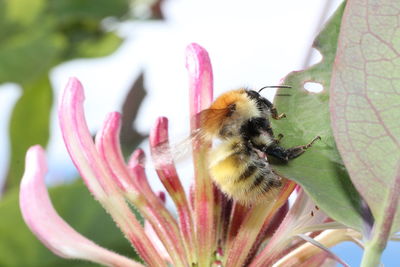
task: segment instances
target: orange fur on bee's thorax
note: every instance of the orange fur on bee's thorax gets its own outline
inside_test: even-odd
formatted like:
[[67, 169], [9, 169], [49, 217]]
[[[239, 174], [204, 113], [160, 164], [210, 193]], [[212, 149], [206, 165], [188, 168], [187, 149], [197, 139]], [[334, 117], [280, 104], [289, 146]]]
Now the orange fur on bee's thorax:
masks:
[[[206, 138], [212, 138], [216, 136], [223, 125], [229, 120], [235, 124], [235, 120], [239, 125], [241, 120], [245, 120], [252, 117], [256, 117], [260, 115], [255, 101], [250, 99], [247, 94], [245, 89], [238, 89], [223, 94], [215, 100], [209, 108], [201, 112], [201, 127]], [[231, 109], [234, 104], [234, 110]]]
[[226, 119], [228, 118], [231, 111], [230, 108], [231, 105], [240, 103], [248, 101], [246, 94], [244, 89], [239, 89], [224, 93], [215, 100], [208, 109], [201, 111], [201, 126], [205, 133], [212, 136], [218, 133], [219, 129]]

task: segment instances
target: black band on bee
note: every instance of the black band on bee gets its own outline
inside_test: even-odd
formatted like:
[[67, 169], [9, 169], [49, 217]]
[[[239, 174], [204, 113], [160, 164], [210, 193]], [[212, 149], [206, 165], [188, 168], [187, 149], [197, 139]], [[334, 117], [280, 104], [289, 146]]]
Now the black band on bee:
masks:
[[273, 179], [272, 181], [272, 179], [267, 182], [269, 183], [265, 183], [263, 187], [264, 192], [268, 192], [271, 188], [276, 188], [282, 186], [282, 181], [277, 179]]
[[247, 179], [253, 175], [257, 170], [257, 166], [256, 165], [250, 164], [245, 170], [239, 177], [237, 181], [242, 181]]
[[241, 135], [245, 140], [249, 140], [255, 137], [259, 136], [262, 131], [266, 131], [270, 134], [273, 135], [272, 129], [270, 125], [270, 123], [268, 119], [263, 117], [254, 117], [245, 121], [242, 125], [239, 130], [239, 132]]
[[251, 189], [257, 188], [265, 179], [265, 178], [264, 174], [260, 173], [261, 174], [258, 174], [254, 180], [252, 186], [251, 184]]

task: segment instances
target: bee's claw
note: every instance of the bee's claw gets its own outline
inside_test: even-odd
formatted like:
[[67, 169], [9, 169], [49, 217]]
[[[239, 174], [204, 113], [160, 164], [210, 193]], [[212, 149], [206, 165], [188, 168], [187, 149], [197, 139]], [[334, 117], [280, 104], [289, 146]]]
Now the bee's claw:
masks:
[[316, 136], [311, 142], [303, 146], [303, 149], [307, 149], [313, 145], [313, 143], [317, 141], [317, 140], [321, 140], [321, 137], [320, 136]]
[[277, 115], [279, 114], [274, 114], [273, 117], [275, 120], [279, 120], [283, 118], [286, 118], [286, 114], [284, 113], [280, 113], [282, 114]]
[[301, 155], [309, 148], [313, 145], [313, 143], [317, 141], [317, 140], [321, 140], [321, 137], [319, 136], [317, 136], [307, 144], [302, 146], [294, 147], [287, 149], [289, 159], [293, 159]]
[[277, 137], [277, 138], [274, 139], [275, 143], [278, 144], [279, 144], [282, 139], [284, 136], [283, 134], [279, 133]]

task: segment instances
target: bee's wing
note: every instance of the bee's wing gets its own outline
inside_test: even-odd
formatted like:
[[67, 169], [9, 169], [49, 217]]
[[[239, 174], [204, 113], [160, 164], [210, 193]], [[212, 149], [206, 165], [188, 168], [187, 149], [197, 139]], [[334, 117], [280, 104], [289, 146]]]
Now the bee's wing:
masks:
[[190, 157], [190, 154], [192, 150], [192, 145], [195, 140], [211, 141], [218, 133], [219, 130], [224, 121], [231, 110], [228, 108], [223, 109], [206, 109], [202, 111], [197, 115], [200, 120], [200, 127], [194, 130], [190, 136], [175, 144], [171, 145], [167, 142], [161, 143], [151, 149], [153, 161], [156, 169], [158, 169], [162, 166], [169, 164], [173, 164], [181, 161]]
[[201, 137], [203, 138], [210, 139], [214, 137], [218, 134], [218, 132], [226, 119], [230, 116], [232, 112], [232, 108], [228, 107], [227, 108], [217, 109], [206, 109], [200, 112], [198, 115], [200, 119], [200, 129], [197, 130]]
[[169, 142], [165, 142], [161, 143], [156, 146], [151, 148], [152, 158], [156, 169], [166, 165], [171, 164], [177, 163], [189, 158], [191, 154], [193, 141], [200, 136], [200, 130], [196, 130], [193, 134], [177, 143], [171, 145]]

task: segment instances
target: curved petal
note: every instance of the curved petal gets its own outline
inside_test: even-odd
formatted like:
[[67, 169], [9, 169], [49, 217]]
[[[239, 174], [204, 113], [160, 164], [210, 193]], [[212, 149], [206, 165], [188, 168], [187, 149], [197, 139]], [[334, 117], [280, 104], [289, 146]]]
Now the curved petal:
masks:
[[[179, 222], [181, 233], [185, 243], [185, 247], [189, 254], [193, 262], [195, 262], [194, 230], [192, 218], [192, 215], [186, 195], [173, 162], [173, 156], [169, 148], [168, 125], [168, 119], [164, 117], [159, 117], [156, 122], [150, 134], [150, 143], [151, 153], [156, 169], [159, 178], [171, 197], [178, 211]], [[160, 151], [159, 147], [166, 148]], [[159, 161], [158, 158], [167, 159]]]
[[263, 226], [264, 222], [271, 220], [274, 215], [286, 202], [288, 198], [293, 191], [296, 185], [293, 181], [287, 181], [285, 185], [280, 190], [276, 192], [276, 198], [273, 200], [264, 202], [253, 206], [246, 215], [242, 222], [237, 235], [229, 245], [228, 243], [228, 252], [226, 266], [242, 266], [246, 260], [247, 255], [251, 253], [251, 249], [259, 234]]
[[68, 83], [61, 97], [59, 108], [59, 116], [60, 124], [65, 144], [72, 159], [89, 189], [98, 200], [113, 218], [116, 223], [123, 232], [125, 236], [134, 246], [140, 256], [144, 259], [147, 264], [155, 266], [165, 266], [165, 263], [158, 254], [145, 233], [143, 228], [126, 202], [107, 165], [97, 151], [85, 119], [83, 108], [84, 94], [82, 84], [75, 78], [71, 78]]
[[172, 215], [165, 207], [157, 196], [153, 191], [148, 183], [147, 178], [142, 167], [134, 168], [129, 172], [122, 155], [121, 148], [119, 144], [119, 136], [121, 120], [121, 115], [117, 112], [113, 112], [108, 114], [102, 128], [98, 133], [96, 137], [96, 145], [100, 156], [112, 175], [112, 179], [119, 182], [121, 188], [124, 190], [126, 199], [136, 206], [143, 216], [152, 224], [153, 228], [163, 242], [173, 261], [177, 265], [187, 265], [183, 245], [180, 236], [178, 226], [175, 219]]
[[328, 256], [344, 266], [349, 267], [349, 265], [331, 251], [330, 252], [329, 248], [341, 242], [346, 241], [350, 241], [350, 238], [347, 234], [347, 229], [336, 229], [334, 230], [328, 230], [324, 231], [320, 234], [314, 238], [311, 237], [304, 234], [298, 234], [297, 236], [306, 241], [306, 242], [289, 253], [285, 255], [274, 264], [274, 266], [297, 266], [304, 262], [310, 258], [322, 252], [326, 252]]
[[189, 75], [190, 97], [190, 102], [191, 128], [193, 130], [198, 129], [200, 125], [200, 121], [197, 115], [198, 113], [207, 108], [208, 108], [213, 100], [213, 75], [212, 68], [209, 56], [206, 50], [202, 47], [196, 43], [192, 43], [187, 46], [186, 51], [186, 67], [188, 71]]
[[320, 210], [316, 208], [315, 204], [305, 193], [302, 188], [297, 191], [298, 195], [294, 204], [285, 217], [265, 247], [258, 254], [250, 266], [259, 266], [270, 265], [280, 256], [279, 254], [283, 249], [288, 247], [293, 239], [293, 236], [309, 231], [309, 226], [322, 224], [328, 217]]
[[[146, 233], [149, 237], [154, 246], [157, 250], [160, 255], [168, 264], [172, 265], [173, 263], [170, 256], [167, 251], [165, 247], [155, 231], [153, 227], [149, 221], [145, 220], [144, 223], [144, 228]], [[158, 191], [158, 196], [161, 201], [165, 205], [166, 200], [166, 196], [164, 192], [160, 191], [159, 193]]]
[[[197, 137], [193, 143], [193, 158], [195, 174], [194, 203], [194, 221], [198, 254], [198, 261], [200, 266], [207, 265], [210, 261], [215, 250], [216, 232], [213, 226], [214, 222], [214, 194], [213, 184], [209, 176], [206, 156], [211, 143], [205, 143]], [[209, 107], [213, 99], [213, 77], [211, 63], [207, 51], [196, 43], [188, 45], [186, 52], [186, 66], [189, 76], [189, 100], [191, 120], [191, 130], [194, 134], [200, 127], [200, 118], [199, 113], [204, 109]]]
[[72, 160], [82, 176], [82, 177], [88, 188], [97, 199], [103, 199], [109, 192], [109, 190], [114, 190], [114, 184], [107, 180], [104, 169], [98, 156], [96, 158], [95, 148], [85, 120], [83, 108], [84, 94], [82, 84], [75, 78], [70, 78], [66, 87], [60, 98], [58, 114], [59, 118], [61, 131], [64, 139], [64, 142], [70, 155]]
[[126, 192], [130, 192], [136, 195], [139, 194], [132, 178], [129, 174], [124, 161], [122, 153], [120, 149], [120, 142], [119, 137], [121, 125], [121, 114], [117, 112], [112, 112], [107, 115], [102, 127], [98, 132], [96, 136], [96, 140], [95, 144], [98, 152], [103, 161], [108, 165], [111, 173], [113, 174], [112, 177], [120, 189]]
[[143, 266], [143, 265], [118, 254], [110, 251], [97, 245], [77, 232], [71, 227], [60, 217], [52, 206], [44, 180], [47, 170], [47, 165], [43, 149], [39, 146], [33, 146], [28, 151], [26, 157], [26, 166], [24, 175], [21, 182], [20, 191], [20, 206], [24, 220], [28, 226], [41, 242], [54, 253], [61, 257], [67, 258], [88, 260], [94, 262], [105, 265], [114, 266]]

